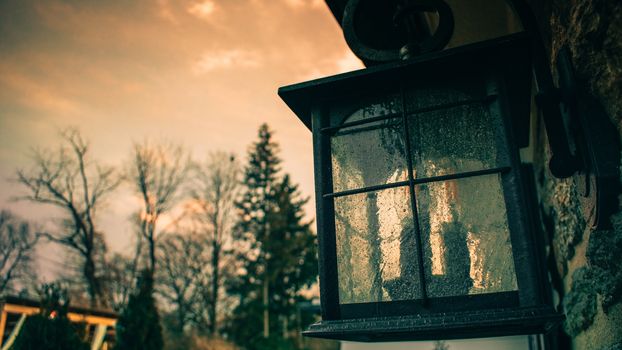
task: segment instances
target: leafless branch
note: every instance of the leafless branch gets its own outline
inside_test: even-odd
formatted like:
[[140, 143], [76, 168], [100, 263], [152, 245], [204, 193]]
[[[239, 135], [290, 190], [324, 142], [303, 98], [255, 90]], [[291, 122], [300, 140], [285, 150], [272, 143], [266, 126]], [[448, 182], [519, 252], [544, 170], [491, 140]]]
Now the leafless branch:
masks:
[[44, 234], [48, 239], [68, 247], [78, 253], [84, 260], [81, 273], [87, 285], [92, 305], [102, 301], [102, 286], [97, 277], [96, 254], [102, 250], [103, 240], [98, 240], [95, 218], [97, 209], [104, 198], [115, 190], [120, 183], [120, 178], [112, 168], [101, 166], [89, 159], [90, 149], [88, 144], [76, 129], [67, 129], [61, 132], [62, 145], [55, 151], [34, 150], [32, 157], [33, 165], [30, 170], [17, 170], [17, 182], [25, 187], [28, 193], [18, 199], [49, 205], [59, 208], [65, 214], [61, 230], [52, 234]]
[[149, 252], [149, 270], [153, 272], [156, 266], [156, 256], [157, 224], [161, 216], [171, 211], [179, 201], [182, 187], [187, 177], [190, 161], [188, 152], [181, 146], [169, 143], [151, 144], [148, 140], [140, 144], [134, 144], [132, 159], [129, 169], [129, 174], [128, 178], [135, 192], [142, 202], [142, 207], [139, 217], [140, 223], [139, 227], [140, 235], [145, 239]]
[[0, 213], [0, 295], [5, 293], [13, 287], [14, 282], [18, 281], [26, 275], [31, 269], [32, 254], [40, 236], [34, 230], [32, 225], [25, 221], [20, 220], [9, 211], [3, 210]]
[[210, 154], [204, 163], [194, 165], [193, 170], [192, 182], [189, 190], [192, 201], [188, 208], [195, 223], [199, 230], [205, 237], [211, 253], [210, 266], [212, 272], [210, 278], [210, 293], [206, 297], [206, 304], [204, 308], [208, 309], [210, 330], [213, 335], [217, 330], [217, 314], [222, 271], [222, 260], [223, 251], [230, 242], [233, 226], [236, 216], [234, 212], [235, 202], [239, 193], [241, 168], [234, 155], [223, 152], [216, 152]]

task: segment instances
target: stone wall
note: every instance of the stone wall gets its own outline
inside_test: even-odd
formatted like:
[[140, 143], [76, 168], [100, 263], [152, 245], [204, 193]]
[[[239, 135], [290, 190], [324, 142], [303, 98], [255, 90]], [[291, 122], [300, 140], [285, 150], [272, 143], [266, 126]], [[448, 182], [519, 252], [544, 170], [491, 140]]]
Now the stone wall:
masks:
[[[610, 217], [611, 229], [595, 230], [590, 224], [592, 212], [587, 210], [577, 187], [577, 178], [559, 180], [551, 176], [546, 166], [550, 157], [543, 125], [537, 125], [535, 133], [536, 144], [534, 158], [544, 231], [549, 239], [549, 269], [558, 302], [563, 306], [566, 316], [563, 332], [568, 336], [560, 338], [560, 348], [571, 347], [575, 349], [622, 349], [622, 210]], [[604, 108], [612, 124], [618, 128], [618, 135], [622, 135], [622, 0], [567, 0], [541, 1], [531, 0], [530, 4], [536, 15], [554, 72], [554, 58], [561, 47], [567, 45], [570, 49], [575, 70], [583, 88]]]

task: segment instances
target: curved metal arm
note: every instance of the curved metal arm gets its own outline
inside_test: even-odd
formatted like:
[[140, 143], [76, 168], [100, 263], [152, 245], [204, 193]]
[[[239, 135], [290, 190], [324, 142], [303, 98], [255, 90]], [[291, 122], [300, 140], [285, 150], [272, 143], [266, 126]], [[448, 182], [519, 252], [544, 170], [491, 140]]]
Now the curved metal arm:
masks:
[[523, 0], [508, 0], [518, 15], [526, 31], [531, 34], [532, 42], [532, 61], [537, 90], [536, 101], [541, 110], [552, 155], [549, 164], [550, 171], [556, 178], [568, 178], [582, 168], [576, 152], [573, 152], [570, 141], [568, 129], [563, 120], [560, 111], [560, 97], [559, 90], [555, 87], [543, 44], [541, 38], [536, 20], [531, 10]]

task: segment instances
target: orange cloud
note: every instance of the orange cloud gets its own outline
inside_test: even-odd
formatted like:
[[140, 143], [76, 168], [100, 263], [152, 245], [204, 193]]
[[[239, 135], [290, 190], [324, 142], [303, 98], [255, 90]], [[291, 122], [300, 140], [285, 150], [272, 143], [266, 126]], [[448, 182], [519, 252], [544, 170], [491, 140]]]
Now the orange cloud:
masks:
[[236, 49], [230, 50], [215, 52], [205, 52], [202, 56], [193, 66], [193, 72], [198, 75], [208, 73], [215, 70], [235, 67], [237, 69], [246, 67], [247, 68], [257, 67], [261, 65], [261, 61], [258, 55], [252, 52]]
[[363, 64], [350, 50], [346, 50], [337, 59], [329, 61], [324, 64], [319, 64], [310, 71], [300, 76], [300, 80], [304, 81], [309, 80], [322, 78], [328, 76], [352, 71], [364, 68]]
[[[255, 139], [258, 125], [265, 120], [276, 130], [276, 139], [282, 146], [283, 169], [301, 184], [301, 191], [310, 196], [313, 192], [312, 149], [310, 133], [275, 93], [278, 86], [300, 81], [300, 77], [314, 71], [318, 77], [359, 68], [357, 61], [347, 50], [339, 25], [321, 0], [141, 0], [130, 2], [67, 2], [60, 0], [24, 0], [11, 11], [0, 11], [0, 36], [4, 49], [0, 58], [0, 105], [7, 106], [0, 117], [0, 142], [4, 147], [0, 152], [0, 162], [6, 170], [14, 168], [17, 161], [33, 145], [56, 145], [55, 128], [70, 125], [79, 126], [99, 150], [98, 157], [119, 165], [126, 157], [132, 140], [150, 136], [162, 136], [185, 141], [197, 154], [219, 148], [244, 154], [248, 144]], [[108, 241], [118, 249], [126, 244], [132, 229], [123, 226], [129, 204], [125, 202], [110, 215], [102, 217]], [[9, 197], [11, 185], [0, 179], [0, 205]], [[311, 215], [313, 206], [311, 201], [307, 206]]]
[[203, 1], [195, 3], [188, 8], [188, 12], [197, 17], [201, 19], [207, 19], [211, 18], [216, 9], [216, 5], [214, 1], [210, 0], [203, 0]]
[[175, 24], [178, 24], [178, 21], [172, 10], [168, 0], [158, 0], [157, 2], [158, 6], [157, 11], [158, 16], [162, 18], [163, 19]]
[[64, 114], [75, 112], [78, 108], [75, 102], [55, 92], [53, 88], [48, 87], [29, 77], [16, 72], [9, 71], [8, 67], [0, 66], [0, 90], [4, 90], [2, 95], [10, 93], [13, 96], [6, 96], [9, 98], [0, 98], [3, 100], [13, 100], [24, 106], [28, 106], [49, 112]]
[[324, 8], [326, 7], [325, 3], [321, 0], [283, 0], [284, 3], [291, 7], [296, 8], [303, 8], [307, 7], [314, 8]]

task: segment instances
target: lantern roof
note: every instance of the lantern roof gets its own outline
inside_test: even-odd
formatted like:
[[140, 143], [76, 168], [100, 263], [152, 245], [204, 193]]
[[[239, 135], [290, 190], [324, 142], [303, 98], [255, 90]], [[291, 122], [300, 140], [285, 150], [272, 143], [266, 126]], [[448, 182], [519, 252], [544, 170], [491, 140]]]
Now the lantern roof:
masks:
[[313, 106], [347, 97], [399, 88], [401, 81], [416, 85], [418, 80], [455, 80], [461, 77], [471, 77], [479, 72], [494, 70], [500, 71], [511, 84], [507, 84], [507, 93], [510, 110], [520, 148], [528, 144], [529, 115], [531, 99], [531, 54], [529, 37], [523, 32], [494, 39], [423, 55], [404, 61], [396, 61], [374, 66], [359, 70], [286, 86], [279, 88], [278, 94], [309, 130], [311, 130], [311, 115]]

